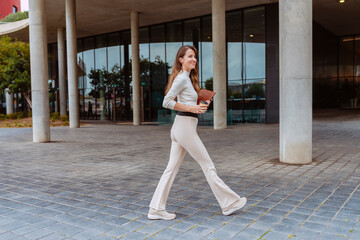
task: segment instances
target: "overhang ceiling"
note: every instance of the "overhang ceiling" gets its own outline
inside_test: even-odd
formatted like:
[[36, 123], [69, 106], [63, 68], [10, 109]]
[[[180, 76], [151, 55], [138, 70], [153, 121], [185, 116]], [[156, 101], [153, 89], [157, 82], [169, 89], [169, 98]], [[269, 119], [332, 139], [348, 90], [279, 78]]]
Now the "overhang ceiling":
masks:
[[338, 36], [344, 36], [351, 35], [360, 34], [360, 0], [345, 0], [345, 3], [339, 3], [339, 0], [313, 0], [313, 20], [315, 21], [334, 34]]
[[[128, 29], [130, 29], [130, 11], [139, 11], [139, 26], [145, 26], [160, 23], [183, 19], [210, 14], [211, 14], [211, 0], [121, 0], [77, 0], [77, 36], [82, 37]], [[51, 42], [56, 41], [56, 28], [60, 26], [65, 28], [65, 10], [64, 1], [54, 0], [46, 0], [47, 6], [47, 17], [49, 41]], [[226, 10], [230, 10], [263, 4], [267, 4], [277, 2], [277, 0], [226, 0]]]
[[[77, 37], [82, 37], [117, 31], [126, 29], [130, 29], [130, 12], [134, 10], [139, 12], [139, 22], [140, 26], [144, 26], [210, 14], [211, 14], [211, 0], [110, 0], [77, 0]], [[356, 34], [360, 34], [360, 0], [348, 0], [343, 4], [338, 3], [338, 0], [313, 0], [313, 19], [334, 34], [338, 36], [343, 36]], [[64, 0], [46, 0], [47, 23], [48, 35], [48, 43], [56, 42], [56, 29], [59, 27], [65, 27], [65, 9]], [[270, 3], [278, 2], [278, 0], [226, 0], [226, 10], [230, 10]], [[28, 41], [28, 35], [24, 34], [24, 28], [19, 35], [15, 32], [9, 36], [16, 37], [22, 40]]]

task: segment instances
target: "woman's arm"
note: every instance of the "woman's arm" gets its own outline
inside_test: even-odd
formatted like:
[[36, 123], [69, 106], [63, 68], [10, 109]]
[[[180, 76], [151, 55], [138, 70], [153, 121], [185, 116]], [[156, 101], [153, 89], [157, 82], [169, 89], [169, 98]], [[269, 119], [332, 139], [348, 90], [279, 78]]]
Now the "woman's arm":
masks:
[[210, 103], [210, 101], [206, 101], [208, 102], [208, 105], [197, 105], [191, 106], [183, 104], [176, 102], [174, 107], [173, 110], [180, 111], [190, 112], [198, 114], [204, 113], [206, 112], [208, 107]]

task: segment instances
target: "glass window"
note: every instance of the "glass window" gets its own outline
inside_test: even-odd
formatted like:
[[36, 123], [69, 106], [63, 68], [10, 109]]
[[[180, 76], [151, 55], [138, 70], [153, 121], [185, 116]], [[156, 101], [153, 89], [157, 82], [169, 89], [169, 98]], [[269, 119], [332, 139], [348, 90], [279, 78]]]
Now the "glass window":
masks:
[[348, 107], [353, 107], [354, 105], [353, 100], [355, 93], [354, 65], [354, 37], [346, 37], [340, 39], [339, 54], [339, 86], [341, 93], [341, 99], [343, 106]]
[[107, 69], [108, 73], [106, 91], [106, 95], [107, 103], [106, 103], [108, 111], [108, 119], [117, 120], [117, 110], [116, 106], [119, 106], [120, 97], [119, 96], [119, 92], [121, 89], [122, 83], [121, 85], [120, 76], [121, 71], [120, 66], [120, 33], [112, 33], [107, 35]]
[[107, 69], [107, 64], [106, 35], [103, 35], [95, 37], [95, 73], [99, 78], [99, 82], [97, 94], [98, 98], [98, 104], [100, 116], [100, 119], [103, 120], [107, 119], [108, 111], [109, 110], [107, 105], [108, 95], [109, 94], [106, 94], [108, 90], [104, 76], [105, 72]]
[[149, 36], [149, 29], [150, 28], [146, 27], [145, 28], [141, 28], [139, 31], [139, 44], [140, 66], [140, 72], [141, 94], [141, 99], [143, 100], [142, 109], [143, 117], [142, 121], [151, 121], [151, 102], [150, 95], [151, 97], [150, 75], [150, 59]]
[[15, 6], [13, 6], [13, 13], [17, 13], [18, 12], [18, 8]]
[[78, 86], [79, 90], [80, 118], [82, 119], [86, 119], [87, 117], [87, 113], [89, 112], [88, 103], [89, 99], [85, 97], [85, 91], [86, 87], [87, 87], [85, 83], [86, 71], [84, 64], [83, 57], [83, 40], [78, 38], [77, 43], [77, 54], [78, 74]]
[[169, 67], [168, 72], [168, 74], [170, 74], [174, 63], [177, 52], [182, 45], [182, 22], [178, 21], [180, 22], [174, 22], [166, 24], [166, 60]]
[[232, 123], [236, 123], [243, 122], [243, 79], [242, 72], [243, 68], [242, 63], [243, 32], [242, 15], [243, 17], [242, 11], [238, 11], [234, 12], [229, 12], [226, 16], [226, 23], [227, 45], [227, 64], [228, 92], [228, 109], [232, 111]]
[[106, 35], [103, 35], [95, 37], [95, 68], [98, 69], [103, 69], [103, 68], [107, 69], [107, 57], [106, 44], [107, 46], [106, 39]]
[[355, 51], [354, 50], [355, 57], [354, 70], [355, 86], [354, 103], [353, 103], [355, 108], [360, 106], [359, 104], [360, 100], [360, 36], [355, 36], [355, 41], [354, 45]]
[[165, 25], [157, 25], [159, 26], [154, 26], [150, 28], [150, 60], [151, 82], [151, 99], [152, 117], [153, 121], [156, 121], [158, 117], [158, 110], [162, 110], [162, 103], [164, 95], [165, 86], [167, 81], [166, 76], [167, 78], [167, 70], [165, 55]]
[[121, 32], [121, 44], [120, 48], [121, 52], [121, 63], [123, 71], [122, 70], [121, 79], [122, 83], [123, 81], [124, 86], [122, 90], [122, 103], [123, 105], [120, 116], [120, 120], [123, 120], [132, 121], [132, 105], [131, 72], [131, 67], [130, 63], [131, 59], [131, 32], [129, 31], [123, 31], [125, 32]]
[[264, 13], [265, 15], [264, 7], [246, 9], [244, 12], [244, 43], [243, 52], [244, 90], [244, 96], [245, 100], [244, 105], [244, 122], [265, 122], [265, 73], [266, 69], [265, 62], [265, 22]]
[[87, 38], [83, 39], [83, 53], [84, 77], [84, 90], [85, 88], [84, 94], [85, 98], [89, 101], [91, 101], [91, 107], [87, 110], [89, 111], [87, 117], [93, 119], [97, 119], [96, 110], [96, 99], [94, 96], [94, 92], [92, 92], [93, 86], [91, 83], [93, 79], [92, 78], [91, 71], [93, 71], [95, 67], [94, 55], [94, 37], [89, 37], [91, 38]]
[[199, 70], [200, 86], [201, 88], [205, 88], [205, 83], [208, 82], [212, 81], [213, 77], [213, 53], [212, 32], [212, 20], [211, 16], [206, 17], [202, 18], [202, 25], [201, 46], [201, 57], [199, 58], [200, 72]]
[[200, 18], [195, 18], [197, 19], [192, 19], [184, 21], [184, 31], [183, 35], [184, 37], [183, 42], [184, 40], [184, 45], [190, 45], [194, 46], [199, 50], [200, 31]]
[[86, 74], [86, 70], [84, 66], [83, 57], [83, 43], [82, 39], [78, 39], [77, 42], [77, 54], [78, 72], [78, 76], [79, 82], [78, 80], [79, 89], [83, 89], [86, 88], [86, 83], [85, 85], [84, 77]]
[[113, 33], [108, 35], [107, 59], [108, 65], [108, 70], [111, 71], [114, 66], [119, 66], [120, 68], [120, 34], [118, 33]]
[[95, 65], [94, 56], [94, 38], [90, 37], [91, 38], [85, 38], [83, 41], [83, 57], [85, 72], [86, 73], [84, 77], [85, 78], [86, 94], [89, 94], [92, 87], [91, 83], [90, 85], [91, 80], [89, 77], [90, 71], [93, 70], [94, 70], [94, 63]]
[[[359, 36], [355, 36], [355, 42], [354, 46], [355, 50], [354, 52], [355, 56], [355, 61], [354, 74], [359, 80], [360, 74], [360, 34]], [[360, 83], [359, 81], [358, 83]]]
[[340, 40], [339, 61], [339, 76], [342, 77], [350, 77], [354, 76], [353, 68], [354, 52], [354, 37], [345, 37], [347, 38], [343, 38]]

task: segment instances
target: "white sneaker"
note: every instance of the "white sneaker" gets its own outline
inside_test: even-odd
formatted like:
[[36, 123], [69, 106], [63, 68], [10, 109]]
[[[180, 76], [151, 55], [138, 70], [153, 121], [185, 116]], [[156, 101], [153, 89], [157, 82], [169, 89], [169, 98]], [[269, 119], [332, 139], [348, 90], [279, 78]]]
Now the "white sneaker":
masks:
[[176, 215], [172, 213], [170, 213], [165, 210], [157, 210], [150, 208], [148, 215], [148, 219], [153, 220], [171, 220], [176, 218]]
[[222, 211], [223, 215], [227, 216], [242, 208], [246, 204], [247, 200], [246, 197], [241, 197], [240, 199], [228, 207], [227, 206], [227, 210], [224, 210]]

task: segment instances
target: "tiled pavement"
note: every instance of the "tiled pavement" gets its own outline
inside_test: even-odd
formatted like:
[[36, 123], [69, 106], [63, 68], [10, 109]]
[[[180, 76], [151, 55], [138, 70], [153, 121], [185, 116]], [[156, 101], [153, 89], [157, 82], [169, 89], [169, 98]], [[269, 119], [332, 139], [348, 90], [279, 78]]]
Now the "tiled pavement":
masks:
[[177, 212], [177, 219], [170, 221], [151, 221], [146, 218], [149, 202], [168, 159], [170, 142], [169, 135], [170, 126], [138, 126], [111, 124], [90, 124], [77, 129], [69, 129], [65, 127], [51, 129], [52, 143], [40, 144], [32, 143], [32, 129], [0, 129], [0, 239], [45, 239], [172, 239], [298, 239], [360, 239], [360, 167], [360, 114], [355, 115], [315, 119], [313, 127], [313, 162], [308, 165], [287, 165], [278, 162], [278, 124], [247, 124], [231, 126], [226, 130], [215, 131], [208, 127], [199, 127], [199, 134], [213, 159], [219, 175], [230, 187], [242, 196], [248, 196], [248, 203], [244, 209], [230, 216], [223, 216], [199, 166], [187, 155], [172, 188], [168, 203], [168, 210]]

